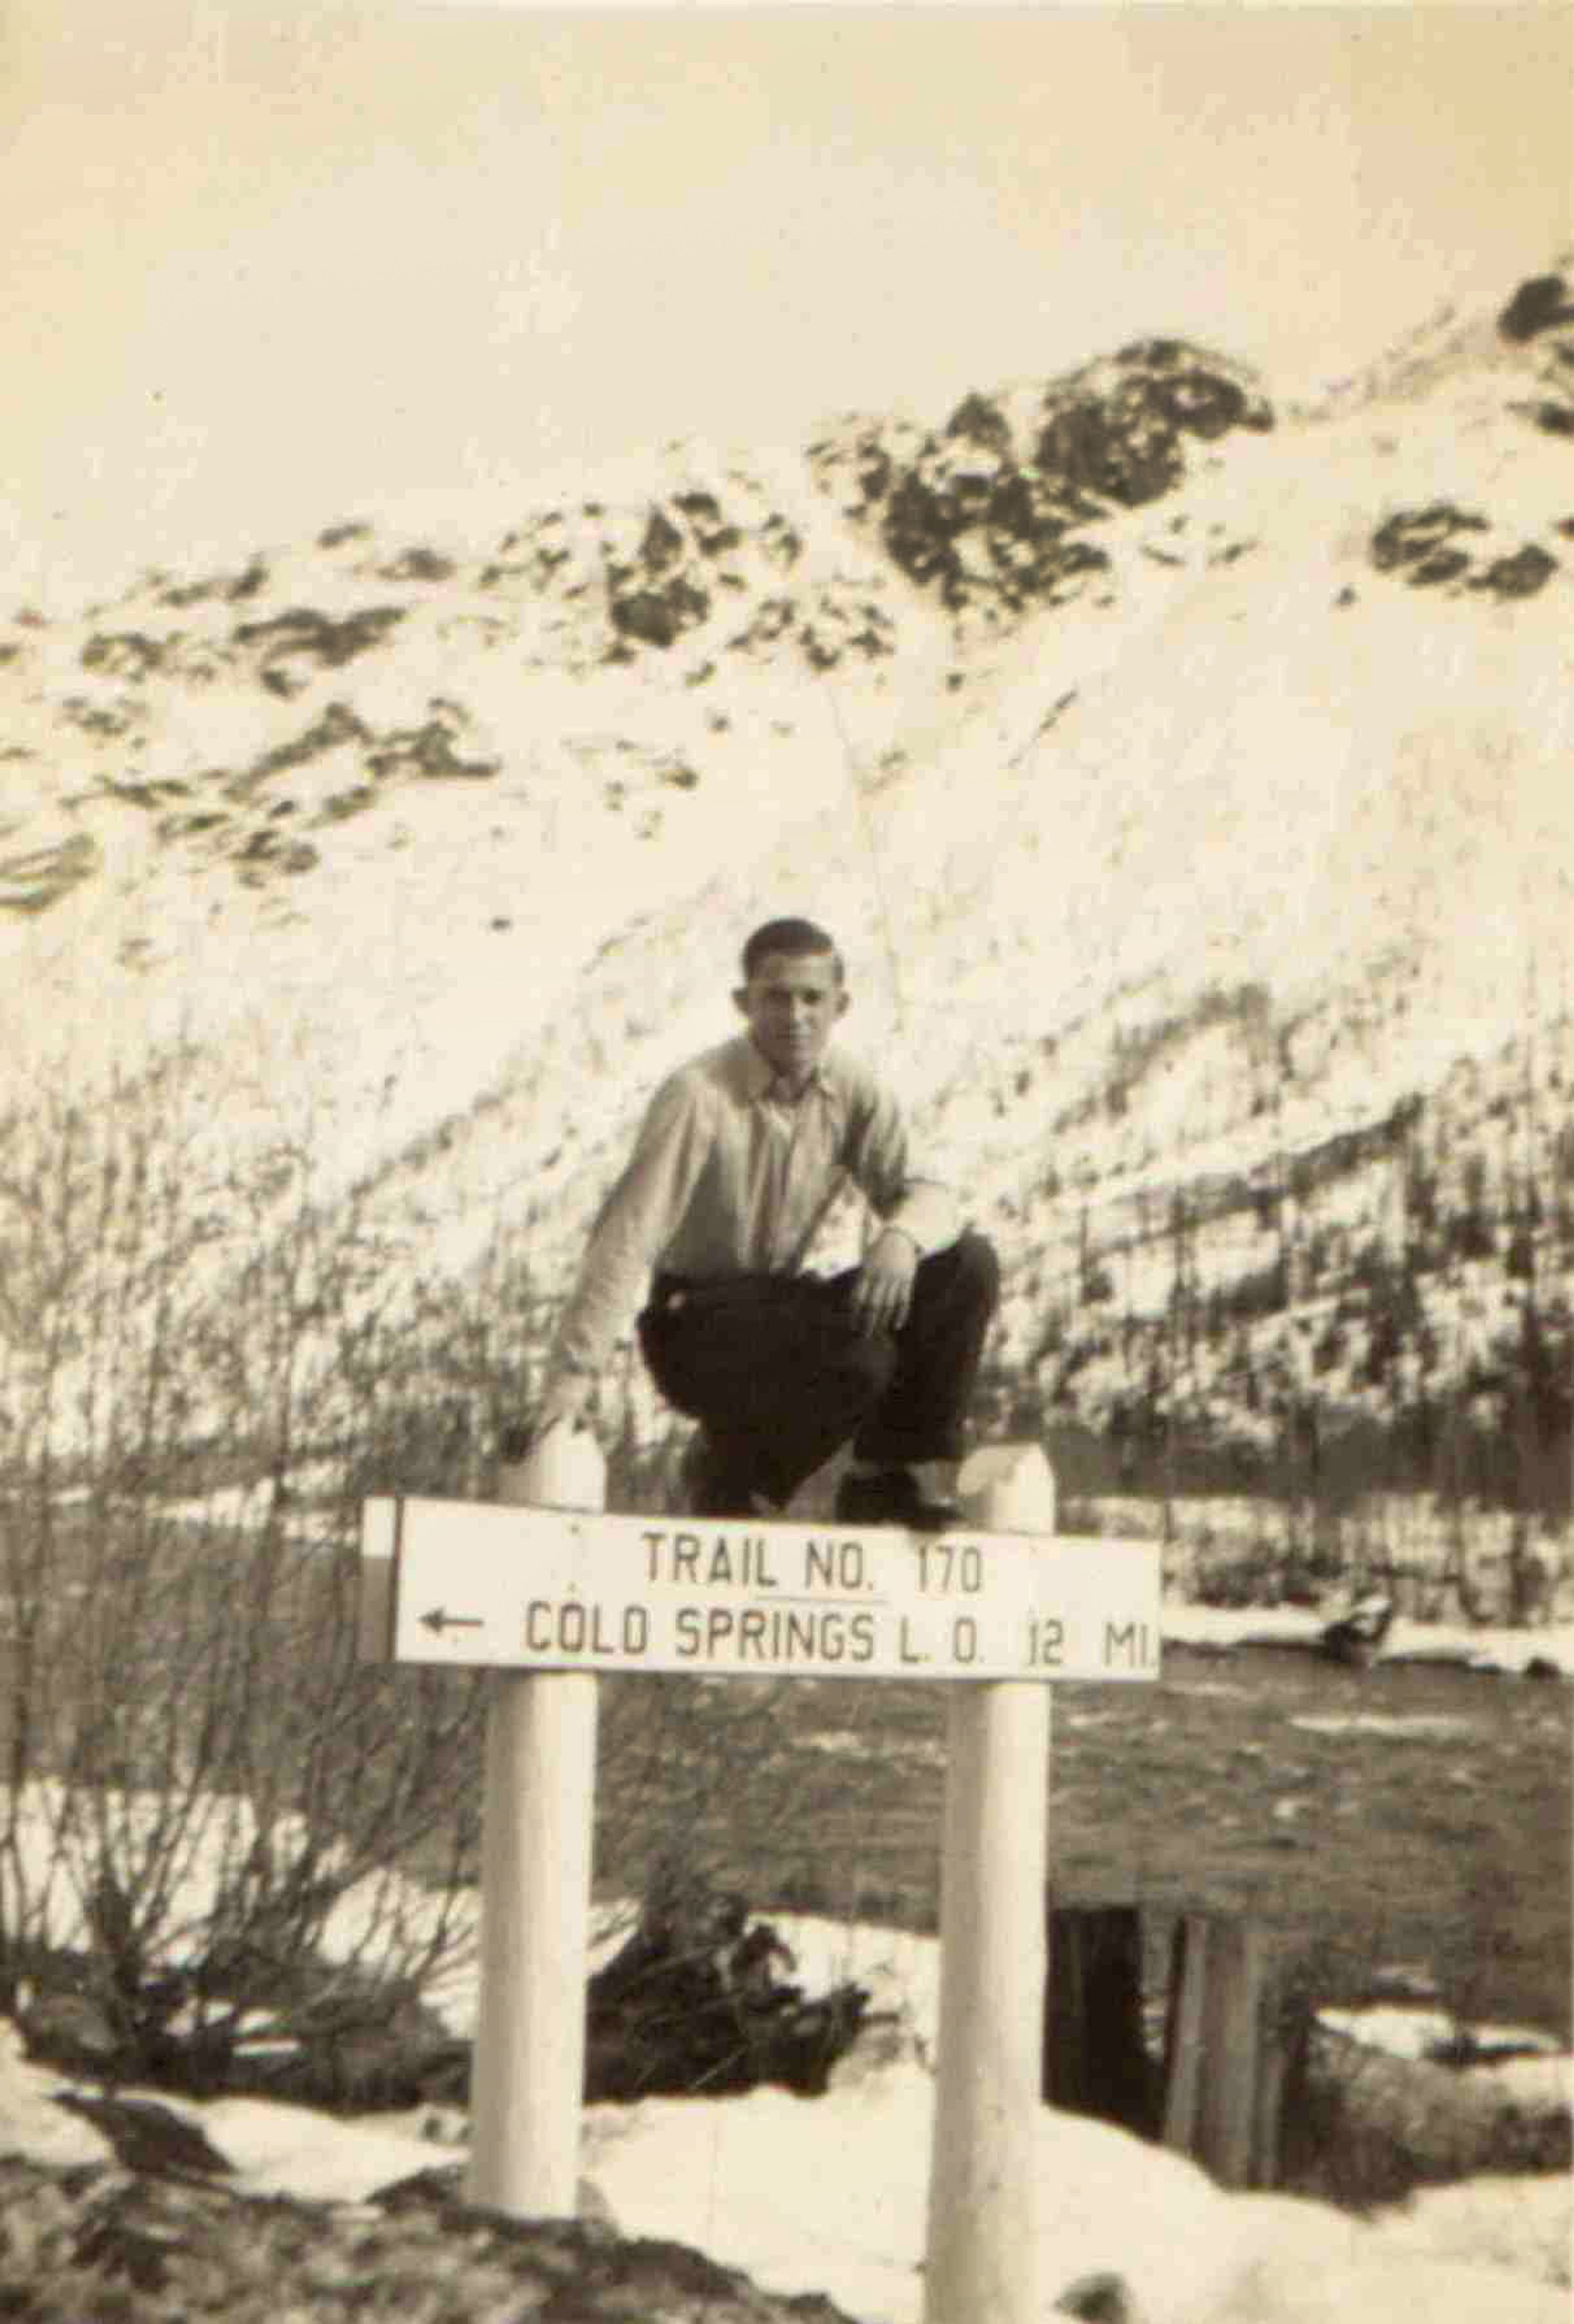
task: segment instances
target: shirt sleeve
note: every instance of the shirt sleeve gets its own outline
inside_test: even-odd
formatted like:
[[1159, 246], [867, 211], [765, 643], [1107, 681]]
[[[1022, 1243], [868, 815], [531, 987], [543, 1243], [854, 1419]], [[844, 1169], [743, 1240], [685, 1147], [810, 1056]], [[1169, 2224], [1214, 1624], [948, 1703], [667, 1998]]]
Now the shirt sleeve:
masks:
[[900, 1109], [888, 1093], [871, 1088], [855, 1111], [847, 1157], [848, 1170], [882, 1223], [897, 1227], [911, 1237], [922, 1256], [946, 1247], [959, 1237], [964, 1222], [954, 1190], [938, 1179], [919, 1175], [910, 1168], [907, 1129]]
[[549, 1373], [600, 1372], [642, 1296], [647, 1278], [681, 1223], [708, 1157], [712, 1139], [704, 1089], [689, 1076], [677, 1075], [663, 1084], [650, 1102], [628, 1163], [596, 1214], [577, 1277], [558, 1325], [549, 1360]]

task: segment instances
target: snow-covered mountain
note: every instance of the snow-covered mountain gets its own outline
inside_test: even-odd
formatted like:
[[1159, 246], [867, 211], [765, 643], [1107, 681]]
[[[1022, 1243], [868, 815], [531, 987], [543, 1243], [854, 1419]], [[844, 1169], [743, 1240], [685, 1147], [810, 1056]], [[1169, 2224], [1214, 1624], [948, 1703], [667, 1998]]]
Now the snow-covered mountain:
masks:
[[669, 1063], [726, 1029], [738, 942], [767, 913], [805, 909], [842, 936], [857, 999], [848, 1038], [879, 1053], [911, 1098], [925, 1148], [967, 1187], [1008, 1262], [1000, 1358], [1039, 1401], [1101, 1426], [1165, 1402], [1242, 1440], [1270, 1437], [1297, 1395], [1381, 1416], [1430, 1376], [1498, 1397], [1523, 1389], [1526, 1286], [1551, 1360], [1567, 1341], [1574, 1217], [1569, 939], [1574, 853], [1574, 298], [1566, 261], [1518, 286], [1496, 317], [1441, 317], [1313, 408], [1276, 411], [1270, 383], [1179, 339], [1146, 340], [1057, 379], [971, 394], [944, 420], [855, 415], [773, 456], [686, 443], [502, 513], [495, 539], [393, 540], [347, 521], [225, 574], [152, 574], [126, 597], [52, 622], [20, 606], [0, 626], [0, 1103], [140, 1069], [177, 1038], [209, 1057], [216, 1136], [232, 1142], [309, 1112], [325, 1188], [376, 1176], [380, 1204], [419, 1204], [447, 1263], [462, 1271], [500, 1217], [527, 1223], [540, 1279], [560, 1283], [646, 1091]]

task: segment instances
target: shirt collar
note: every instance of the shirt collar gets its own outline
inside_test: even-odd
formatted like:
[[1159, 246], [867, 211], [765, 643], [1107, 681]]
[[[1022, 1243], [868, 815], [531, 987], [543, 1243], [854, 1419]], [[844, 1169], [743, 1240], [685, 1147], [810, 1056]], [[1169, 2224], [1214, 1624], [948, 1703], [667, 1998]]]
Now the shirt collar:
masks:
[[[796, 1102], [775, 1069], [756, 1046], [750, 1035], [740, 1036], [741, 1080], [746, 1097], [752, 1102], [769, 1098], [789, 1105]], [[824, 1090], [828, 1087], [824, 1061], [810, 1074], [802, 1094], [812, 1089]]]

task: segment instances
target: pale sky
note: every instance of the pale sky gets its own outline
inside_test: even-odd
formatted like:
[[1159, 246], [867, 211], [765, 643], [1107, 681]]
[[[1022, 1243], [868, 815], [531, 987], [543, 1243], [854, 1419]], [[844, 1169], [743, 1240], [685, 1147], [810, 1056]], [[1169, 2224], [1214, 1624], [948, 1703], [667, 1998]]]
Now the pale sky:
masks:
[[1144, 332], [1184, 333], [1265, 366], [1270, 392], [1302, 389], [1368, 360], [1449, 299], [1490, 309], [1574, 240], [1574, 12], [1562, 5], [1342, 8], [1237, 6], [538, 9], [421, 0], [1, 0], [0, 175], [7, 245], [0, 570], [8, 596], [66, 604], [119, 586], [151, 563], [188, 569], [368, 514], [418, 531], [450, 516], [480, 540], [496, 538], [538, 497], [538, 478], [695, 433], [742, 447], [800, 445], [838, 410], [896, 408], [937, 424], [966, 389], [1047, 374]]

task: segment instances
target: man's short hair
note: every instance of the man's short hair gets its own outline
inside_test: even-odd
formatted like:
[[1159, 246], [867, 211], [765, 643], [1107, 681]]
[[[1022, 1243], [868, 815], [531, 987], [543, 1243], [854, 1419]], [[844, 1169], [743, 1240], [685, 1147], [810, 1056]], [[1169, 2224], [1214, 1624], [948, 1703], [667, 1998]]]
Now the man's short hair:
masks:
[[764, 960], [774, 954], [797, 959], [811, 955], [830, 954], [839, 981], [844, 981], [844, 968], [838, 947], [829, 934], [817, 925], [803, 918], [782, 918], [767, 923], [757, 928], [745, 943], [741, 959], [745, 983], [752, 979]]

